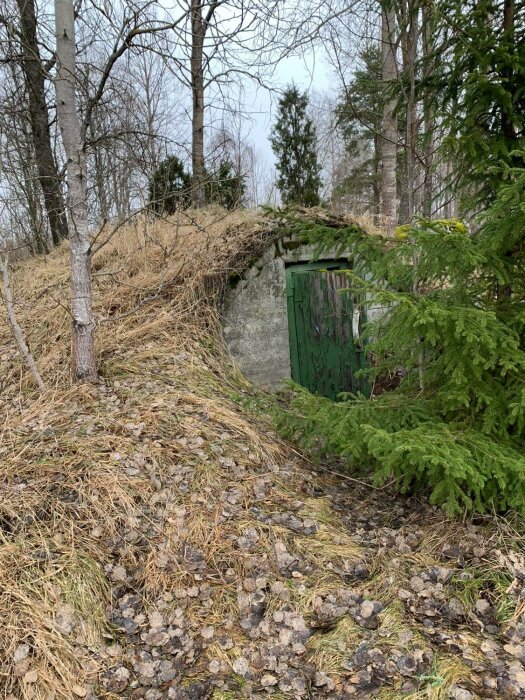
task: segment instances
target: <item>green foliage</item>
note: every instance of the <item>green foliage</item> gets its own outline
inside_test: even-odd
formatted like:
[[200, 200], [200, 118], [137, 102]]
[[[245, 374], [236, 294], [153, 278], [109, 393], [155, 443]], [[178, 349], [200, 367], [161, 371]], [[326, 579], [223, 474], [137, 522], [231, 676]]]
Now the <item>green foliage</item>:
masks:
[[376, 45], [369, 45], [364, 48], [359, 57], [363, 67], [355, 71], [353, 80], [349, 84], [336, 110], [338, 123], [343, 136], [347, 158], [344, 176], [337, 183], [334, 190], [334, 197], [349, 197], [362, 203], [366, 203], [368, 209], [379, 213], [379, 174], [380, 160], [379, 135], [381, 131], [384, 97], [380, 48]]
[[186, 171], [182, 162], [177, 156], [170, 156], [161, 162], [151, 177], [149, 185], [149, 201], [148, 208], [158, 215], [169, 215], [174, 213], [178, 209], [188, 207], [190, 200], [190, 176]]
[[434, 100], [445, 131], [451, 160], [455, 165], [455, 177], [463, 191], [465, 203], [478, 209], [495, 200], [502, 178], [508, 171], [507, 167], [524, 167], [525, 135], [525, 27], [523, 11], [517, 3], [497, 2], [490, 0], [438, 0], [433, 10], [439, 27], [434, 53], [426, 60], [432, 67], [432, 77], [425, 86], [427, 92]]
[[454, 577], [451, 582], [455, 595], [469, 611], [474, 609], [476, 603], [481, 597], [489, 601], [494, 607], [496, 617], [500, 624], [506, 624], [516, 613], [516, 609], [519, 601], [508, 592], [512, 589], [513, 576], [508, 572], [489, 566], [466, 569]]
[[233, 209], [242, 205], [246, 190], [245, 177], [242, 173], [236, 173], [233, 163], [230, 160], [226, 159], [221, 161], [216, 169], [207, 175], [205, 186], [205, 199], [207, 203], [215, 203], [229, 210]]
[[[160, 163], [150, 180], [149, 189], [149, 209], [159, 215], [171, 215], [178, 209], [187, 208], [190, 204], [191, 177], [178, 157], [170, 156]], [[242, 173], [237, 173], [231, 161], [223, 158], [215, 168], [206, 174], [205, 191], [205, 200], [207, 204], [215, 203], [227, 209], [233, 209], [242, 205], [246, 190], [245, 177]]]
[[[335, 242], [354, 256], [354, 270], [348, 273], [348, 289], [353, 293], [367, 294], [368, 303], [383, 305], [386, 313], [366, 328], [369, 347], [375, 358], [372, 380], [403, 367], [404, 376], [398, 389], [369, 400], [348, 395], [338, 404], [298, 388], [291, 412], [281, 417], [281, 427], [287, 435], [298, 437], [305, 445], [347, 456], [353, 468], [372, 468], [374, 481], [380, 485], [392, 480], [401, 491], [426, 492], [432, 503], [443, 505], [450, 514], [466, 510], [512, 509], [525, 514], [525, 353], [523, 349], [525, 313], [525, 170], [507, 171], [507, 184], [501, 186], [495, 205], [482, 217], [477, 235], [469, 235], [461, 222], [419, 220], [393, 238], [368, 236], [355, 227], [337, 230], [315, 226], [305, 228], [304, 237], [318, 245], [318, 254]], [[423, 392], [420, 386], [420, 370], [423, 374]]]
[[320, 168], [317, 158], [317, 138], [315, 126], [307, 114], [308, 98], [306, 93], [301, 94], [295, 86], [290, 86], [279, 102], [278, 118], [274, 126], [271, 141], [273, 151], [277, 159], [277, 169], [279, 173], [277, 184], [284, 204], [296, 204], [310, 206], [319, 205], [320, 173]]

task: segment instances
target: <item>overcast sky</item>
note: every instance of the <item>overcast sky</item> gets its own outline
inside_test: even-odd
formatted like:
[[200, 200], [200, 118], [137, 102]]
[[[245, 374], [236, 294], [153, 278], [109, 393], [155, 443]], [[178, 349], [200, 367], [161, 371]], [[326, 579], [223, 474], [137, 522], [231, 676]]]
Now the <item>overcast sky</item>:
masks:
[[[246, 89], [245, 100], [245, 111], [251, 118], [251, 123], [247, 123], [246, 134], [250, 140], [267, 161], [268, 166], [273, 165], [274, 159], [269, 140], [271, 129], [276, 117], [279, 94], [262, 88], [251, 87]], [[323, 92], [330, 90], [330, 71], [329, 67], [319, 54], [311, 50], [302, 57], [290, 57], [279, 63], [271, 82], [281, 89], [294, 82], [301, 90]]]

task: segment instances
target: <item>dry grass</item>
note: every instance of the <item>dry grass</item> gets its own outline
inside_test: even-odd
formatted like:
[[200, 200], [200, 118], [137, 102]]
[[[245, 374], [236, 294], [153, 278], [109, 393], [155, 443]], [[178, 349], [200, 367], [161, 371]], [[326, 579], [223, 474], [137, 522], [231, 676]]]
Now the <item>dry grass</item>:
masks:
[[[280, 577], [275, 566], [274, 543], [279, 540], [309, 563], [313, 573], [290, 583], [290, 606], [308, 618], [315, 599], [341, 587], [340, 571], [363, 555], [328, 498], [308, 496], [307, 475], [288, 466], [295, 455], [273, 437], [268, 426], [242, 411], [232, 397], [253, 390], [232, 365], [222, 346], [219, 309], [228, 276], [237, 274], [275, 237], [274, 223], [254, 213], [210, 210], [185, 218], [153, 222], [138, 219], [119, 229], [94, 258], [94, 305], [97, 318], [97, 349], [102, 381], [99, 387], [70, 386], [68, 248], [66, 244], [47, 257], [21, 262], [12, 277], [17, 312], [48, 390], [39, 395], [15, 351], [8, 327], [0, 322], [2, 431], [0, 461], [0, 698], [70, 700], [95, 685], [108, 663], [108, 648], [116, 639], [109, 622], [115, 584], [110, 564], [125, 568], [129, 588], [140, 592], [147, 606], [154, 609], [158, 598], [194, 583], [194, 576], [178, 554], [188, 544], [204, 553], [207, 580], [213, 591], [213, 606], [204, 607], [189, 601], [186, 612], [196, 630], [204, 623], [219, 628], [227, 621], [235, 646], [228, 653], [211, 643], [207, 655], [229, 664], [248, 639], [238, 623], [237, 592], [240, 582], [257, 574], [254, 563], [268, 567], [270, 582]], [[400, 580], [404, 583], [413, 568], [429, 564], [442, 544], [431, 523], [420, 554], [405, 558], [399, 574], [391, 569], [386, 553], [373, 562], [374, 579], [367, 582], [368, 592], [391, 604]], [[345, 674], [343, 665], [364, 631], [347, 617], [330, 632], [313, 638], [309, 647], [312, 662], [337, 677]], [[265, 478], [269, 484], [263, 507], [268, 514], [287, 511], [301, 499], [298, 515], [315, 519], [320, 529], [315, 536], [303, 536], [256, 519], [252, 508], [261, 504], [255, 488]], [[386, 641], [405, 627], [400, 610], [394, 602], [384, 611], [381, 630]], [[242, 551], [234, 544], [248, 527], [258, 532], [257, 562], [253, 551]], [[462, 669], [443, 664], [438, 673], [454, 679]], [[30, 647], [25, 665], [17, 661], [21, 644]], [[269, 613], [283, 606], [281, 600], [268, 595]], [[227, 495], [233, 499], [231, 518], [222, 515]], [[216, 690], [214, 698], [226, 700], [236, 695]], [[117, 698], [99, 689], [99, 697]]]
[[420, 679], [421, 685], [421, 689], [417, 692], [402, 696], [410, 700], [447, 700], [451, 697], [450, 692], [451, 688], [457, 684], [465, 683], [465, 679], [468, 679], [471, 674], [470, 670], [462, 660], [448, 657], [436, 659], [434, 665], [429, 674]]
[[318, 637], [313, 637], [309, 645], [311, 652], [311, 659], [314, 664], [332, 676], [337, 676], [344, 672], [344, 664], [347, 663], [350, 656], [363, 638], [363, 629], [348, 617], [343, 617], [332, 630]]
[[[255, 253], [271, 235], [271, 227], [248, 213], [229, 215], [213, 210], [188, 223], [185, 219], [149, 223], [140, 219], [119, 230], [94, 258], [94, 305], [98, 321], [97, 346], [100, 365], [107, 388], [70, 387], [67, 244], [43, 259], [23, 261], [12, 276], [18, 314], [48, 389], [41, 397], [34, 394], [31, 379], [14, 351], [8, 327], [0, 325], [3, 415], [0, 482], [0, 655], [3, 660], [0, 685], [5, 697], [12, 691], [22, 698], [72, 697], [74, 687], [92, 681], [100, 665], [97, 650], [103, 648], [109, 587], [103, 568], [109, 557], [106, 542], [144, 517], [144, 507], [175, 460], [195, 461], [194, 448], [173, 441], [174, 437], [211, 439], [226, 429], [236, 441], [235, 458], [247, 461], [243, 446], [258, 459], [277, 460], [280, 451], [261, 436], [216, 390], [234, 373], [221, 353], [217, 306], [224, 282], [242, 263], [243, 257]], [[213, 552], [223, 533], [215, 528], [207, 510], [195, 506], [190, 530], [184, 534]], [[142, 583], [151, 596], [175, 580], [160, 569], [154, 522]], [[23, 677], [15, 678], [14, 657], [18, 645], [30, 644], [31, 660]], [[62, 633], [55, 622], [63, 606], [74, 608], [75, 634]], [[195, 477], [198, 491], [218, 487], [213, 468]], [[179, 536], [177, 521], [168, 514], [167, 546]], [[131, 545], [123, 550], [120, 561], [134, 567], [136, 555]], [[135, 462], [144, 467], [139, 475], [129, 476], [125, 469]], [[144, 390], [133, 386], [136, 377]]]
[[[97, 350], [103, 381], [99, 387], [70, 386], [68, 252], [67, 243], [43, 259], [22, 261], [12, 276], [17, 313], [48, 390], [37, 396], [31, 378], [15, 352], [8, 326], [0, 324], [0, 344], [3, 424], [0, 451], [0, 617], [1, 695], [22, 698], [73, 698], [75, 687], [92, 683], [105, 663], [103, 657], [111, 586], [103, 567], [116, 559], [107, 542], [120, 542], [118, 563], [130, 571], [139, 570], [132, 583], [152, 602], [160, 592], [183, 586], [191, 577], [180, 565], [166, 565], [166, 558], [186, 540], [206, 552], [206, 560], [220, 583], [225, 569], [234, 569], [239, 580], [249, 574], [249, 556], [237, 556], [231, 544], [251, 519], [220, 523], [221, 495], [234, 483], [240, 488], [244, 514], [253, 498], [254, 465], [283, 463], [283, 449], [248, 419], [228, 397], [228, 391], [248, 388], [222, 350], [219, 311], [221, 296], [229, 275], [237, 273], [274, 238], [273, 223], [252, 212], [229, 213], [218, 209], [164, 221], [133, 220], [113, 233], [109, 228], [98, 233], [98, 241], [110, 240], [94, 257], [94, 306], [97, 319]], [[151, 516], [146, 549], [140, 550], [140, 567], [135, 545], [122, 539], [123, 533], [143, 526], [176, 465], [183, 463], [191, 473], [191, 493], [164, 493], [163, 518]], [[234, 611], [235, 587], [225, 588], [208, 617], [218, 624]], [[217, 448], [246, 473], [241, 483], [219, 463]], [[30, 645], [29, 663], [16, 666], [15, 653], [20, 644]], [[74, 631], [64, 631], [57, 622], [64, 609], [73, 615]], [[271, 557], [273, 532], [261, 530], [262, 545]], [[277, 509], [289, 498], [285, 489], [272, 494]], [[319, 553], [325, 548], [325, 538], [319, 538]]]

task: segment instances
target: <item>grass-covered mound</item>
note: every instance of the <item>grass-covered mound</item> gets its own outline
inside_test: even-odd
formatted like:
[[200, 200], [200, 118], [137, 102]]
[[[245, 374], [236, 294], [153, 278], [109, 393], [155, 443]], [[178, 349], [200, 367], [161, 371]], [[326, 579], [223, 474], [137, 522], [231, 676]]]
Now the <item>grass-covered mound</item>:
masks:
[[439, 512], [333, 476], [322, 476], [290, 446], [276, 439], [265, 419], [242, 406], [266, 401], [236, 372], [222, 346], [219, 310], [223, 286], [276, 235], [272, 223], [255, 215], [214, 212], [151, 224], [140, 220], [120, 229], [93, 260], [98, 352], [103, 380], [98, 387], [70, 387], [67, 245], [46, 257], [22, 262], [12, 276], [18, 316], [48, 389], [39, 395], [16, 354], [7, 325], [0, 325], [2, 428], [0, 474], [0, 696], [13, 699], [132, 698], [277, 698], [448, 697], [450, 692], [482, 690], [493, 697], [520, 691], [523, 571], [519, 550], [523, 538], [512, 523], [451, 525]]

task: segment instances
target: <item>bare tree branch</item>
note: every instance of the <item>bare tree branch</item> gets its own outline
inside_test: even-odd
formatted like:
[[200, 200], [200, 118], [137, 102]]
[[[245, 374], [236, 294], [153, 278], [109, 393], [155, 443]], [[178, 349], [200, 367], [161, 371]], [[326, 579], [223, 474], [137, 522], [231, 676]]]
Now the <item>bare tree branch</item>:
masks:
[[7, 310], [9, 324], [21, 355], [27, 364], [36, 383], [40, 391], [45, 391], [45, 386], [32, 355], [27, 344], [24, 333], [17, 320], [14, 308], [14, 303], [10, 283], [8, 267], [8, 256], [6, 251], [0, 258], [0, 270], [2, 274], [2, 291]]

